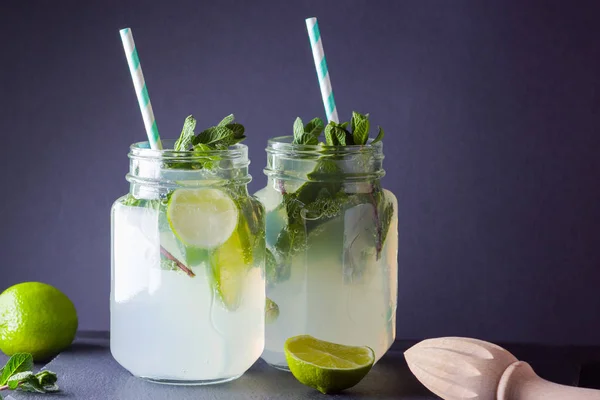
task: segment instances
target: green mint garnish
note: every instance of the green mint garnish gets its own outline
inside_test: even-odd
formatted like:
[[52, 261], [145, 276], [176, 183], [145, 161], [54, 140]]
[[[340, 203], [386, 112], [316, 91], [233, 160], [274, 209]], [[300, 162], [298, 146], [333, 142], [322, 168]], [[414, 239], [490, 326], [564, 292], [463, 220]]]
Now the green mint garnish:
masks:
[[11, 376], [20, 372], [32, 370], [33, 366], [33, 359], [31, 354], [25, 353], [16, 353], [11, 357], [3, 368], [2, 373], [0, 377], [0, 385], [5, 385], [8, 381]]
[[[343, 186], [344, 174], [337, 162], [339, 156], [331, 149], [322, 147], [321, 156], [312, 172], [306, 175], [308, 180], [293, 193], [287, 193], [282, 184], [283, 207], [287, 217], [287, 225], [280, 231], [273, 248], [280, 257], [279, 263], [275, 262], [275, 256], [267, 254], [266, 276], [269, 283], [276, 283], [289, 279], [290, 273], [291, 256], [298, 251], [306, 249], [306, 241], [308, 234], [324, 223], [337, 216], [344, 208], [368, 203], [373, 205], [374, 214], [373, 216], [376, 227], [373, 242], [377, 259], [380, 257], [393, 215], [393, 204], [385, 195], [378, 181], [370, 182], [370, 193], [346, 193]], [[343, 123], [329, 122], [324, 128], [322, 120], [315, 118], [304, 127], [300, 118], [296, 119], [293, 126], [293, 144], [318, 144], [320, 135], [324, 130], [325, 146], [368, 145], [370, 126], [369, 115], [353, 112], [351, 120]], [[383, 129], [379, 128], [378, 135], [370, 144], [383, 140]]]
[[[200, 144], [204, 145], [201, 150], [205, 152], [208, 147], [212, 150], [219, 150], [226, 149], [230, 146], [240, 142], [246, 138], [244, 134], [245, 130], [244, 126], [238, 123], [234, 123], [234, 115], [232, 114], [226, 117], [216, 126], [210, 127], [196, 135], [191, 142], [195, 147]], [[193, 118], [191, 115], [187, 118]]]
[[[225, 150], [230, 146], [243, 141], [246, 137], [244, 125], [234, 122], [235, 116], [231, 114], [222, 119], [217, 125], [196, 133], [197, 121], [191, 114], [186, 118], [179, 138], [175, 143], [173, 151], [192, 152], [193, 161], [189, 159], [189, 154], [176, 154], [172, 156], [175, 160], [166, 162], [167, 167], [173, 169], [199, 169], [212, 170], [221, 159], [221, 155], [212, 153], [216, 150]], [[253, 258], [252, 250], [263, 248], [257, 244], [257, 240], [264, 240], [264, 227], [256, 221], [263, 217], [253, 208], [252, 204], [239, 200], [247, 197], [246, 187], [242, 188], [232, 184], [226, 186], [240, 211], [240, 219], [238, 223], [238, 236], [244, 251], [244, 261], [250, 264]], [[191, 278], [196, 277], [189, 265], [197, 265], [208, 258], [207, 250], [180, 244], [185, 253], [184, 260], [179, 260], [162, 246], [160, 248], [161, 257], [160, 266], [162, 270], [183, 272]], [[143, 207], [157, 210], [164, 216], [171, 195], [174, 191], [170, 191], [159, 199], [139, 199], [130, 194], [120, 200], [123, 205], [133, 207]], [[160, 230], [169, 230], [172, 228], [160, 226]], [[185, 157], [179, 162], [176, 157]]]
[[316, 118], [307, 123], [305, 127], [302, 121], [299, 117], [295, 120], [293, 127], [293, 144], [310, 145], [316, 145], [319, 143], [318, 138], [323, 130], [324, 126], [322, 119]]
[[[363, 115], [354, 111], [351, 120], [348, 122], [338, 123], [331, 121], [325, 128], [325, 143], [329, 146], [364, 145], [367, 144], [369, 137], [370, 125], [369, 118], [369, 114]], [[380, 126], [377, 137], [371, 142], [374, 143], [378, 142], [383, 139], [384, 133]], [[350, 125], [350, 130], [348, 130], [348, 125]]]
[[179, 151], [184, 151], [190, 148], [194, 139], [194, 130], [196, 125], [196, 121], [194, 117], [190, 115], [185, 119], [183, 128], [179, 139], [175, 143], [174, 150]]
[[221, 120], [218, 125], [210, 127], [196, 134], [195, 130], [197, 123], [195, 118], [191, 115], [185, 119], [183, 128], [180, 137], [175, 143], [174, 150], [179, 151], [189, 151], [196, 152], [200, 160], [192, 162], [170, 162], [169, 167], [173, 169], [211, 169], [215, 166], [215, 162], [220, 160], [219, 155], [202, 154], [216, 150], [224, 150], [233, 145], [242, 141], [246, 138], [244, 125], [234, 122], [234, 115], [230, 114]]
[[8, 361], [5, 366], [0, 369], [1, 373], [0, 378], [0, 390], [19, 390], [29, 392], [46, 393], [55, 392], [59, 390], [58, 386], [56, 385], [57, 377], [55, 373], [45, 370], [35, 374], [31, 371], [33, 368], [33, 359], [31, 354], [27, 353], [15, 353]]

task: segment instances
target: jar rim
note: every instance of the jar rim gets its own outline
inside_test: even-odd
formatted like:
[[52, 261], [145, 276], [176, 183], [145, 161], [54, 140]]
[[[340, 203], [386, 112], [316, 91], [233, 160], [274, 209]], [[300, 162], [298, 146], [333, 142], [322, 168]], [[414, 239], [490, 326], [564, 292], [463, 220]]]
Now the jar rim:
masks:
[[172, 139], [161, 140], [165, 148], [161, 150], [157, 149], [151, 149], [149, 141], [136, 142], [130, 145], [129, 158], [153, 160], [171, 160], [175, 159], [179, 161], [191, 161], [195, 159], [213, 156], [217, 156], [222, 160], [239, 161], [243, 162], [248, 160], [248, 147], [240, 143], [235, 144], [226, 149], [219, 149], [204, 151], [178, 151], [173, 149], [176, 140]]
[[341, 155], [346, 155], [369, 152], [373, 153], [374, 155], [382, 153], [383, 143], [381, 142], [372, 143], [375, 138], [369, 138], [368, 143], [365, 145], [332, 146], [320, 144], [315, 145], [297, 144], [292, 144], [293, 136], [289, 135], [270, 138], [266, 149], [267, 152], [273, 151], [278, 152], [288, 152], [299, 153], [307, 155], [311, 154], [318, 155], [323, 155], [323, 153]]

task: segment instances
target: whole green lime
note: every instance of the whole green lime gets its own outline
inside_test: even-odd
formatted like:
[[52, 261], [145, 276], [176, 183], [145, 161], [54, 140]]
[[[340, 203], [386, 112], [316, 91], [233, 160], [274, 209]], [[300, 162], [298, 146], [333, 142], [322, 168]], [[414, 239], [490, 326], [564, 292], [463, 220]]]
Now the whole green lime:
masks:
[[59, 353], [72, 343], [78, 326], [78, 319], [74, 305], [66, 295], [54, 287], [47, 284], [36, 282], [25, 282], [10, 287], [0, 294], [0, 350], [9, 356], [20, 352], [31, 353], [35, 361], [44, 361]]

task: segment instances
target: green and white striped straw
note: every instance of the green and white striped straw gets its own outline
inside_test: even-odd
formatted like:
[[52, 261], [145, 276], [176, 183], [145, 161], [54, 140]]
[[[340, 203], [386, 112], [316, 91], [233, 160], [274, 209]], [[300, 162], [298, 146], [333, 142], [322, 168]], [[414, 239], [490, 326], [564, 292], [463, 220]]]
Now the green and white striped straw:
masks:
[[315, 17], [306, 19], [306, 24], [312, 50], [321, 92], [326, 114], [328, 121], [340, 122], [339, 120], [335, 103], [325, 56], [323, 48], [322, 40], [319, 29], [317, 20]]
[[141, 67], [131, 30], [130, 28], [119, 30], [134, 86], [149, 142], [152, 149], [162, 150], [162, 145], [147, 89]]

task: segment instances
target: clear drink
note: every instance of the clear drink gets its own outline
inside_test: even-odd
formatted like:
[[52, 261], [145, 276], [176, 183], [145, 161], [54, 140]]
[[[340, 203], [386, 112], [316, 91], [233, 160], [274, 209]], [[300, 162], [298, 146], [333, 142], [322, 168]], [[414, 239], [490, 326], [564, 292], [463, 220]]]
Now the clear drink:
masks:
[[286, 338], [306, 333], [319, 339], [347, 345], [370, 346], [378, 359], [388, 350], [395, 338], [395, 318], [397, 302], [397, 201], [392, 193], [380, 187], [379, 180], [383, 173], [381, 166], [381, 147], [363, 148], [352, 146], [339, 151], [329, 162], [337, 165], [335, 174], [326, 173], [317, 178], [309, 174], [323, 163], [323, 157], [314, 146], [291, 145], [287, 138], [275, 138], [269, 144], [267, 173], [269, 180], [268, 186], [256, 194], [266, 207], [266, 233], [267, 247], [272, 255], [267, 257], [267, 296], [277, 307], [278, 315], [267, 316], [265, 351], [261, 357], [270, 364], [281, 369], [287, 369], [283, 348]]
[[[238, 144], [209, 169], [180, 171], [170, 168], [169, 154], [163, 154], [154, 159], [143, 149], [132, 146], [132, 166], [128, 179], [131, 183], [131, 193], [117, 200], [112, 209], [111, 351], [118, 362], [136, 376], [163, 383], [202, 384], [222, 382], [240, 377], [259, 357], [264, 347], [265, 280], [264, 275], [264, 223], [263, 208], [257, 200], [247, 194], [246, 185], [248, 181], [246, 147]], [[176, 163], [185, 162], [179, 154]], [[193, 221], [203, 221], [194, 226]], [[194, 162], [192, 155], [188, 161]]]

